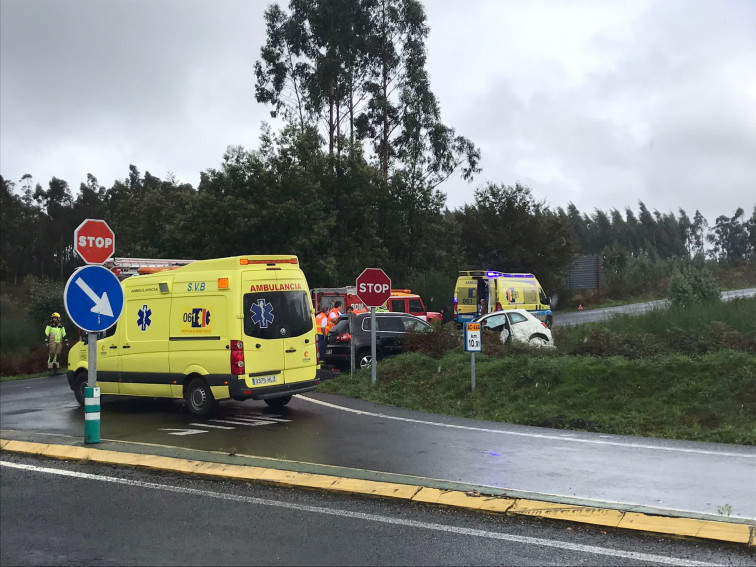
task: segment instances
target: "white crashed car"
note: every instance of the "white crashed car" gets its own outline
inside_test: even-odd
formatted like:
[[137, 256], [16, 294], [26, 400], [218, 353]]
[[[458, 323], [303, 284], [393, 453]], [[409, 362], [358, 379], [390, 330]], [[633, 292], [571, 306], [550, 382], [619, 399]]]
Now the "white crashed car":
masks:
[[500, 333], [501, 341], [505, 343], [511, 340], [528, 343], [534, 346], [551, 348], [555, 347], [551, 330], [541, 321], [529, 312], [523, 309], [509, 309], [490, 313], [477, 317], [472, 321], [481, 323], [482, 329], [486, 329]]

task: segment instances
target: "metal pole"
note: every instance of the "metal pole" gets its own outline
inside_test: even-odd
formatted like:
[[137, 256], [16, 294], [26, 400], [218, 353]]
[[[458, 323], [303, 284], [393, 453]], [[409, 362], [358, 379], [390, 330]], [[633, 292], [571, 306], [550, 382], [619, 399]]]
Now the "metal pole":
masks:
[[376, 317], [375, 315], [376, 311], [376, 307], [371, 307], [371, 384], [375, 386], [376, 380]]
[[94, 388], [96, 384], [96, 372], [97, 350], [97, 333], [91, 332], [87, 332], [88, 342], [88, 387]]
[[[350, 341], [350, 375], [353, 375], [355, 370], [355, 351], [354, 338]], [[349, 330], [350, 336], [354, 337], [354, 314], [350, 312], [349, 317]]]
[[97, 345], [97, 333], [88, 332], [88, 385], [85, 389], [85, 443], [100, 443], [100, 388], [95, 387], [96, 381]]
[[475, 391], [476, 384], [475, 365], [475, 352], [471, 352], [471, 391]]

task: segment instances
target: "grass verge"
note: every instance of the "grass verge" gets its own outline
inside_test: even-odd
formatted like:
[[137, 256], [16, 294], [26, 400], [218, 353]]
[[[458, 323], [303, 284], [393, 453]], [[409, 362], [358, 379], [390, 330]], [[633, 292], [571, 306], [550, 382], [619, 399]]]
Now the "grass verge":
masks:
[[408, 337], [409, 352], [379, 363], [376, 386], [371, 385], [369, 370], [350, 376], [346, 373], [320, 384], [319, 390], [401, 407], [445, 415], [552, 428], [686, 440], [756, 445], [756, 299], [746, 299], [723, 303], [718, 302], [683, 310], [665, 309], [638, 316], [623, 316], [610, 321], [554, 330], [558, 350], [544, 351], [521, 345], [501, 345], [496, 334], [483, 332], [483, 353], [476, 355], [476, 391], [471, 391], [470, 355], [462, 351], [461, 337], [448, 326], [437, 326], [424, 336]]
[[318, 390], [431, 413], [518, 424], [616, 434], [751, 445], [756, 445], [756, 357], [748, 353], [722, 351], [697, 357], [674, 354], [639, 360], [630, 360], [620, 357], [539, 356], [527, 354], [499, 357], [476, 355], [476, 391], [471, 391], [470, 354], [450, 353], [437, 360], [421, 353], [407, 353], [381, 362], [378, 367], [376, 385], [372, 387], [369, 369], [351, 376], [347, 373], [322, 383]]

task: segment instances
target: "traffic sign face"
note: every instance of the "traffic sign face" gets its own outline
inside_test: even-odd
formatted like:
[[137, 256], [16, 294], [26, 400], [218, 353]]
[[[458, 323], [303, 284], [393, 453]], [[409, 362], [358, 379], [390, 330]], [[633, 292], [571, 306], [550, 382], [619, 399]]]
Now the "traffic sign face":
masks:
[[115, 248], [115, 241], [114, 234], [105, 221], [96, 219], [86, 219], [76, 229], [74, 235], [74, 243], [76, 252], [89, 264], [102, 264], [113, 255]]
[[465, 352], [481, 352], [482, 348], [481, 337], [481, 327], [480, 323], [466, 323], [464, 337]]
[[368, 307], [379, 307], [388, 300], [391, 294], [391, 280], [380, 268], [367, 268], [357, 277], [356, 282], [357, 294], [360, 300]]
[[111, 271], [101, 266], [92, 265], [81, 268], [74, 272], [67, 282], [64, 292], [64, 302], [65, 308], [71, 320], [80, 328], [89, 332], [98, 332], [110, 328], [118, 319], [122, 311], [124, 303], [124, 294], [119, 280]]

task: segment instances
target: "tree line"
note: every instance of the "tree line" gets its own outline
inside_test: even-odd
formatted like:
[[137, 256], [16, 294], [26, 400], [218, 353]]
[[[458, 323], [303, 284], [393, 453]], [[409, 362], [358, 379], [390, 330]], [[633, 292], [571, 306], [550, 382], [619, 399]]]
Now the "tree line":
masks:
[[382, 266], [396, 287], [409, 287], [423, 294], [432, 307], [449, 302], [458, 270], [481, 269], [535, 273], [549, 290], [561, 291], [572, 259], [581, 254], [601, 254], [616, 275], [636, 261], [688, 260], [707, 257], [730, 265], [753, 260], [756, 253], [756, 207], [749, 218], [743, 209], [718, 217], [712, 227], [697, 210], [694, 215], [652, 212], [640, 201], [638, 210], [580, 212], [574, 205], [553, 209], [536, 199], [527, 186], [487, 183], [472, 190], [472, 203], [450, 211], [441, 184], [455, 174], [471, 182], [479, 171], [480, 149], [441, 120], [440, 104], [433, 93], [425, 66], [428, 29], [422, 4], [416, 0], [292, 0], [287, 10], [274, 3], [265, 12], [267, 38], [253, 67], [256, 102], [268, 105], [284, 125], [277, 131], [264, 124], [257, 149], [229, 145], [219, 167], [202, 171], [196, 188], [169, 175], [163, 180], [130, 164], [127, 175], [106, 188], [90, 173], [75, 193], [65, 180], [54, 177], [44, 186], [27, 173], [19, 180], [0, 179], [1, 281], [17, 283], [28, 274], [64, 281], [82, 261], [74, 255], [73, 231], [84, 218], [104, 218], [116, 233], [116, 256], [197, 259], [245, 254], [296, 253], [312, 287], [349, 285], [366, 266]]

